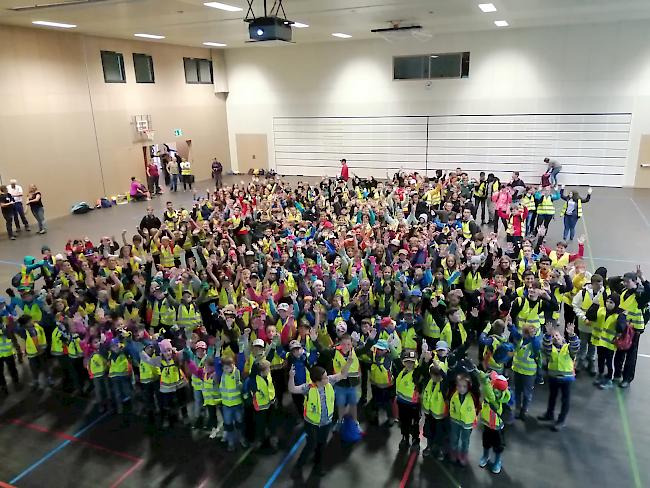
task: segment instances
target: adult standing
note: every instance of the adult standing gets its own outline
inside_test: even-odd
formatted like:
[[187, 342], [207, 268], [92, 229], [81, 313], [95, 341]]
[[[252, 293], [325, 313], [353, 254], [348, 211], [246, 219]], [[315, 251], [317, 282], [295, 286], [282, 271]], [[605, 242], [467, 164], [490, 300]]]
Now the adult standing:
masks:
[[30, 209], [36, 220], [38, 224], [39, 228], [38, 234], [45, 234], [47, 231], [47, 227], [45, 222], [44, 211], [44, 207], [41, 193], [38, 189], [36, 185], [32, 184], [29, 188], [29, 192], [27, 204], [30, 206]]
[[3, 216], [5, 220], [7, 233], [11, 240], [15, 240], [16, 238], [13, 232], [13, 228], [12, 224], [14, 216], [14, 204], [15, 204], [13, 196], [9, 193], [7, 188], [4, 184], [0, 188], [0, 206]]
[[14, 221], [17, 233], [21, 231], [19, 217], [25, 227], [25, 231], [30, 231], [29, 224], [26, 218], [22, 201], [23, 197], [23, 188], [19, 185], [15, 179], [11, 179], [9, 184], [8, 190], [14, 200]]
[[179, 165], [175, 158], [171, 158], [166, 165], [166, 169], [170, 176], [170, 191], [177, 192], [177, 189], [179, 177]]
[[215, 180], [215, 185], [216, 189], [222, 188], [223, 186], [222, 180], [223, 166], [215, 157], [212, 162], [212, 175]]
[[577, 192], [570, 191], [565, 195], [564, 189], [566, 188], [562, 185], [560, 196], [565, 201], [561, 214], [564, 220], [563, 240], [573, 240], [575, 236], [575, 229], [578, 221], [582, 216], [583, 210], [582, 205], [590, 201], [592, 190], [591, 186], [588, 190], [586, 199], [582, 199]]
[[147, 166], [146, 169], [149, 190], [151, 194], [162, 194], [159, 182], [160, 175], [158, 165], [154, 161], [150, 161]]
[[187, 190], [188, 184], [191, 191], [192, 189], [192, 174], [191, 163], [184, 158], [180, 164], [180, 168], [183, 185], [184, 191]]
[[348, 168], [346, 159], [344, 158], [345, 159], [341, 159], [341, 173], [340, 178], [347, 183], [349, 179], [349, 168]]

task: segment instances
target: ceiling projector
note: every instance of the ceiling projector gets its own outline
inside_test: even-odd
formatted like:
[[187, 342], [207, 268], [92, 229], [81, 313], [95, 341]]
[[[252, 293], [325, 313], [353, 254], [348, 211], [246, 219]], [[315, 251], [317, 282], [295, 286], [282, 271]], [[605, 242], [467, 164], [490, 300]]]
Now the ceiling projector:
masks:
[[292, 42], [292, 26], [293, 22], [276, 16], [267, 16], [265, 17], [259, 17], [248, 20], [249, 26], [249, 32], [250, 42], [271, 41], [277, 41]]

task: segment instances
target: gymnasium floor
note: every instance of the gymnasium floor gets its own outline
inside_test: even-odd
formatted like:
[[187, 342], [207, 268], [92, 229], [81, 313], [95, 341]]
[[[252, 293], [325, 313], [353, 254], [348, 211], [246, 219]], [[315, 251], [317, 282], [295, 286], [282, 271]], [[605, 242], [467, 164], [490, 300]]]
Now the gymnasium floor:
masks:
[[[87, 400], [68, 397], [56, 390], [38, 394], [25, 390], [0, 401], [0, 486], [35, 487], [131, 487], [148, 486], [181, 487], [261, 487], [316, 486], [344, 488], [354, 486], [393, 487], [558, 487], [610, 486], [639, 488], [650, 485], [650, 424], [644, 416], [650, 401], [650, 343], [645, 334], [642, 338], [636, 379], [629, 390], [600, 391], [591, 385], [591, 377], [579, 377], [572, 392], [572, 408], [565, 431], [555, 434], [533, 419], [507, 427], [503, 472], [496, 476], [476, 466], [481, 450], [480, 431], [473, 432], [470, 450], [471, 466], [465, 469], [398, 451], [399, 429], [371, 428], [362, 442], [345, 449], [334, 436], [325, 453], [326, 477], [314, 480], [305, 469], [305, 482], [295, 483], [288, 475], [302, 445], [301, 423], [285, 415], [280, 452], [271, 456], [245, 450], [229, 454], [205, 434], [182, 426], [166, 432], [153, 432], [145, 428], [142, 419], [134, 419], [126, 426], [118, 416], [98, 416]], [[640, 263], [650, 278], [650, 191], [622, 189], [595, 189], [592, 201], [585, 205], [585, 216], [578, 229], [587, 233], [586, 257], [591, 269], [606, 265], [611, 275], [633, 270]], [[107, 232], [118, 236], [124, 227], [131, 233], [145, 211], [147, 203], [142, 202], [51, 221], [48, 235], [20, 236], [17, 241], [0, 240], [0, 280], [7, 285], [25, 253], [39, 257], [41, 245], [48, 243], [56, 253], [68, 238], [87, 235], [94, 241]], [[547, 386], [537, 387], [531, 413], [536, 416], [545, 410]], [[561, 222], [553, 221], [547, 241], [552, 245], [561, 233]], [[191, 193], [178, 193], [169, 198], [177, 204], [190, 202]], [[168, 195], [151, 202], [160, 214]], [[29, 374], [23, 366], [21, 376], [26, 379]]]

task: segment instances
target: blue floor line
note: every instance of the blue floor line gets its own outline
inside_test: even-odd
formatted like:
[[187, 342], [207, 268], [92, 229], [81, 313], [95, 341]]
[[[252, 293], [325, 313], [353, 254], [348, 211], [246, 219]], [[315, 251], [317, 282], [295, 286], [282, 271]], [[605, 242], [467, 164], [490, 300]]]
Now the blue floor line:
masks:
[[[26, 476], [57, 453], [69, 445], [73, 441], [67, 440], [51, 450], [38, 460], [32, 464], [11, 480], [8, 482], [12, 485]], [[74, 437], [79, 437], [106, 417], [109, 414], [105, 413], [93, 421], [72, 436]]]
[[284, 468], [289, 462], [295, 454], [306, 438], [306, 434], [302, 433], [291, 449], [273, 473], [264, 486], [264, 488], [270, 488], [274, 483], [277, 479]]

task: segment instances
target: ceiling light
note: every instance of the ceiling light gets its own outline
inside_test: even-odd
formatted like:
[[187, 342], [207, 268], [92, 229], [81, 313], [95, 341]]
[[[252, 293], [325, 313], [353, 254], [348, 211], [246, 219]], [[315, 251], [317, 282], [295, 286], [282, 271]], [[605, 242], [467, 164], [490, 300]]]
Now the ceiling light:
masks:
[[133, 35], [136, 37], [152, 39], [165, 39], [165, 36], [157, 35], [142, 33], [137, 33]]
[[291, 25], [294, 27], [299, 28], [305, 28], [309, 27], [309, 25], [304, 23], [299, 22], [295, 22]]
[[335, 37], [347, 39], [347, 38], [351, 38], [352, 36], [348, 34], [342, 33], [332, 33], [331, 35]]
[[77, 27], [77, 25], [73, 24], [60, 23], [47, 21], [33, 21], [32, 24], [46, 26], [51, 27], [55, 27], [68, 29]]
[[213, 42], [204, 42], [203, 45], [215, 47], [226, 47], [227, 45], [223, 43]]
[[204, 5], [205, 6], [213, 8], [227, 11], [232, 12], [242, 11], [243, 9], [239, 7], [234, 6], [218, 2], [205, 2]]
[[507, 21], [503, 20], [497, 20], [493, 23], [498, 27], [506, 27], [509, 25]]
[[488, 13], [497, 11], [496, 7], [491, 3], [482, 3], [477, 6], [485, 13]]
[[430, 58], [438, 58], [438, 55], [431, 55]]

